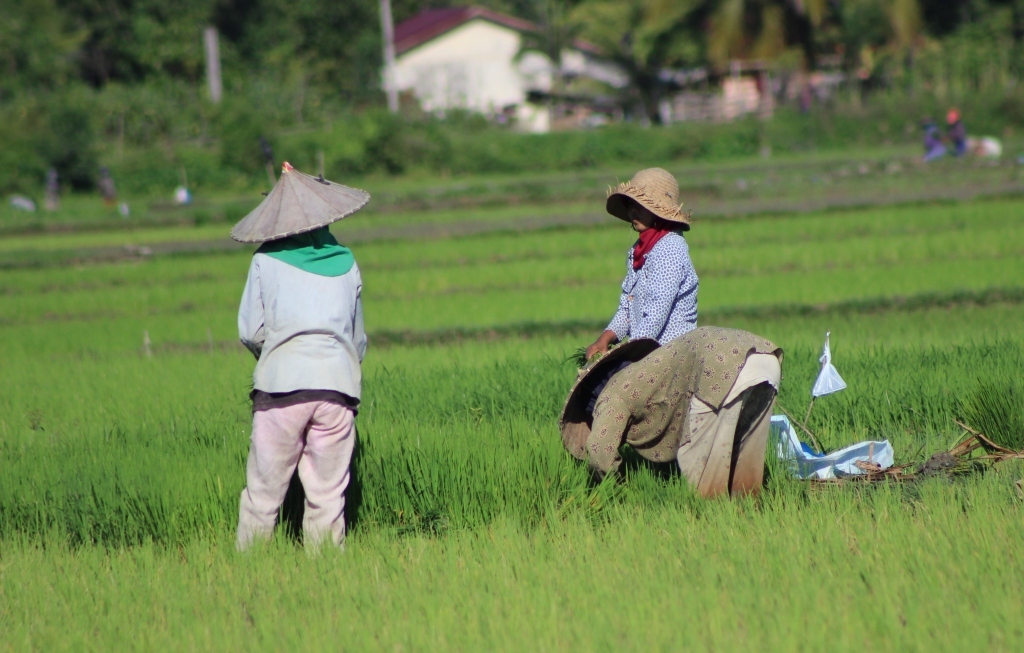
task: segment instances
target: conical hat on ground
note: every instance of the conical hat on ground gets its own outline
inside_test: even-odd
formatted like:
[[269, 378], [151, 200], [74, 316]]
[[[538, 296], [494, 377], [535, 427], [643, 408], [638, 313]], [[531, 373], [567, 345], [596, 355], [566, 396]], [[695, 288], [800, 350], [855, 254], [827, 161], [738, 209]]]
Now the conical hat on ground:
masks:
[[238, 223], [231, 231], [231, 237], [236, 241], [248, 243], [261, 243], [311, 231], [328, 225], [354, 213], [363, 207], [370, 199], [369, 193], [297, 171], [289, 163], [284, 162], [281, 177], [261, 204]]
[[587, 407], [593, 393], [601, 383], [607, 381], [623, 363], [634, 363], [643, 359], [660, 346], [656, 339], [642, 338], [625, 342], [611, 350], [604, 356], [581, 369], [577, 380], [568, 396], [559, 421], [559, 427], [565, 449], [578, 459], [583, 460], [587, 458], [585, 449], [593, 418]]

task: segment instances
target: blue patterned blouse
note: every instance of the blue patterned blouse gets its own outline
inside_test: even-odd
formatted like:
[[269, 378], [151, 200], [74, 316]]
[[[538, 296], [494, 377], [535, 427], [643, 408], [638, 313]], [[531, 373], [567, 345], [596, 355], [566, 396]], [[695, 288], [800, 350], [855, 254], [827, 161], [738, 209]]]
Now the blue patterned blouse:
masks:
[[613, 331], [619, 339], [653, 338], [664, 344], [696, 328], [697, 310], [698, 278], [689, 256], [687, 243], [680, 233], [670, 233], [662, 238], [647, 255], [641, 270], [633, 270], [633, 246], [629, 251], [626, 264], [627, 270], [618, 309], [607, 329]]

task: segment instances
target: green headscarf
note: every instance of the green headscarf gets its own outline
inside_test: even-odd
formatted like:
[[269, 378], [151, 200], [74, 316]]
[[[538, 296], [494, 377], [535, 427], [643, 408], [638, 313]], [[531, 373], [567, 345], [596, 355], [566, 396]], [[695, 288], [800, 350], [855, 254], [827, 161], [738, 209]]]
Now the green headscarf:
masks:
[[355, 262], [351, 251], [338, 243], [327, 227], [322, 227], [312, 231], [267, 242], [260, 246], [256, 253], [262, 253], [307, 272], [322, 276], [333, 277], [344, 275], [352, 268]]

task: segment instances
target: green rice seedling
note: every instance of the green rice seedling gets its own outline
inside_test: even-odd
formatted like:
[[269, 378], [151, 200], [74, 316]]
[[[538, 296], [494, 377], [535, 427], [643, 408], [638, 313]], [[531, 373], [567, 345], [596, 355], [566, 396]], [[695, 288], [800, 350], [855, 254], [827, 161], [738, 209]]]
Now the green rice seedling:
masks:
[[[937, 479], [914, 485], [912, 497], [898, 486], [785, 494], [756, 500], [658, 504], [615, 503], [596, 518], [567, 510], [563, 518], [530, 527], [505, 518], [476, 529], [398, 532], [371, 528], [352, 534], [344, 554], [327, 550], [312, 558], [281, 537], [242, 556], [234, 551], [230, 529], [220, 529], [169, 547], [149, 542], [129, 547], [69, 547], [55, 540], [0, 538], [0, 616], [7, 648], [18, 649], [24, 644], [47, 650], [154, 648], [164, 650], [347, 648], [362, 650], [522, 650], [523, 646], [549, 650], [674, 650], [683, 639], [696, 649], [743, 650], [753, 646], [767, 650], [969, 650], [981, 640], [997, 651], [1016, 651], [1024, 644], [1024, 558], [1007, 554], [1007, 546], [1024, 538], [1019, 502], [1011, 490], [1013, 475], [999, 472], [952, 483]], [[686, 618], [655, 618], [669, 605]]]
[[[1, 458], [11, 473], [0, 475], [0, 534], [20, 534], [36, 539], [56, 531], [76, 546], [128, 546], [150, 541], [171, 545], [234, 526], [248, 443], [249, 412], [245, 397], [252, 360], [243, 352], [210, 354], [200, 349], [191, 353], [156, 353], [151, 360], [137, 354], [90, 357], [61, 368], [34, 365], [35, 358], [17, 356], [4, 361], [22, 383], [0, 380]], [[480, 343], [470, 346], [392, 348], [367, 368], [350, 507], [353, 532], [397, 529], [405, 533], [437, 533], [479, 529], [503, 519], [531, 527], [578, 516], [601, 522], [617, 507], [674, 506], [680, 510], [702, 510], [672, 465], [650, 466], [627, 457], [624, 484], [591, 488], [587, 468], [563, 451], [555, 423], [576, 371], [564, 364], [565, 355], [513, 344]], [[944, 448], [954, 426], [956, 395], [971, 391], [976, 373], [1001, 378], [1024, 366], [1024, 344], [1017, 340], [993, 344], [943, 348], [837, 348], [849, 389], [817, 405], [810, 424], [829, 449], [865, 439], [890, 439], [900, 460]], [[818, 342], [787, 348], [780, 404], [792, 408], [804, 401], [817, 370]], [[779, 473], [772, 473], [768, 493], [783, 503], [801, 500]], [[57, 388], [50, 401], [40, 401], [33, 388]]]
[[587, 346], [581, 346], [574, 350], [569, 357], [565, 359], [565, 362], [572, 362], [578, 369], [582, 369], [587, 364], [588, 360], [586, 353]]
[[[348, 508], [348, 551], [308, 557], [280, 530], [272, 541], [244, 556], [234, 552], [233, 539], [251, 424], [247, 393], [253, 360], [236, 342], [235, 317], [249, 252], [170, 256], [70, 267], [77, 249], [218, 238], [219, 227], [76, 233], [68, 237], [16, 236], [0, 247], [0, 649], [211, 649], [591, 650], [743, 649], [963, 649], [1020, 650], [1024, 645], [1024, 562], [1004, 549], [1024, 537], [1017, 487], [1024, 461], [1007, 461], [984, 475], [892, 486], [809, 489], [769, 457], [767, 484], [758, 499], [703, 501], [672, 464], [652, 465], [625, 450], [622, 480], [593, 484], [586, 466], [563, 451], [556, 424], [565, 397], [584, 351], [614, 310], [625, 251], [635, 236], [620, 225], [416, 240], [417, 228], [469, 222], [512, 228], [527, 212], [512, 205], [500, 211], [393, 212], [385, 221], [410, 232], [388, 243], [358, 241], [359, 221], [343, 222], [363, 271], [370, 338]], [[998, 439], [1024, 414], [1018, 372], [1024, 366], [1021, 201], [993, 201], [736, 219], [706, 218], [688, 236], [701, 281], [701, 322], [752, 330], [780, 344], [786, 351], [779, 404], [802, 416], [818, 367], [821, 333], [832, 329], [834, 358], [850, 388], [818, 401], [810, 425], [829, 449], [865, 439], [890, 439], [901, 463], [949, 446], [959, 417]], [[152, 358], [141, 353], [143, 331], [152, 339]], [[533, 216], [543, 220], [567, 208], [555, 206]]]
[[[986, 203], [892, 208], [799, 216], [706, 221], [688, 236], [701, 281], [701, 315], [716, 320], [715, 312], [863, 302], [865, 311], [872, 300], [964, 291], [977, 294], [995, 287], [1016, 288], [1023, 273], [1018, 253], [1024, 248], [1017, 200]], [[611, 225], [599, 228], [577, 228], [513, 235], [507, 233], [435, 240], [428, 249], [416, 240], [354, 245], [363, 273], [367, 325], [371, 332], [479, 328], [526, 323], [600, 322], [615, 310], [624, 253], [633, 237], [629, 231]], [[177, 340], [198, 321], [196, 333], [223, 331], [229, 340], [249, 252], [242, 252], [165, 257], [100, 265], [0, 271], [0, 324], [38, 329], [53, 321], [64, 325], [85, 322], [116, 330], [124, 323], [138, 334], [147, 329], [155, 342]], [[74, 234], [62, 249], [73, 252], [80, 246], [101, 246], [105, 238], [113, 250], [132, 240], [133, 234]], [[36, 236], [2, 244], [13, 257], [58, 245]], [[151, 234], [155, 242], [175, 239], [169, 227]], [[113, 339], [85, 338], [94, 349]], [[195, 236], [190, 229], [181, 238]]]
[[975, 387], [962, 396], [959, 402], [959, 409], [965, 423], [982, 433], [996, 444], [1015, 451], [1024, 451], [1024, 387], [1020, 383], [1018, 374], [1001, 374], [995, 378], [980, 379]]

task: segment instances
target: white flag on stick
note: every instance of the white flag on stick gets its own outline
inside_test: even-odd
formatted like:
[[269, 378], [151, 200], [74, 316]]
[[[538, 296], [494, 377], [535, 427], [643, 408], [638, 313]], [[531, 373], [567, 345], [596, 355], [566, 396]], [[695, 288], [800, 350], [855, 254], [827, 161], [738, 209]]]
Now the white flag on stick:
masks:
[[820, 362], [822, 363], [821, 370], [812, 389], [812, 397], [817, 397], [826, 395], [840, 391], [846, 388], [847, 386], [832, 363], [829, 340], [830, 332], [827, 332]]

